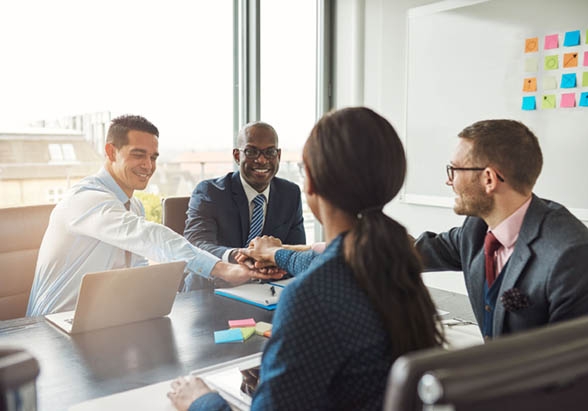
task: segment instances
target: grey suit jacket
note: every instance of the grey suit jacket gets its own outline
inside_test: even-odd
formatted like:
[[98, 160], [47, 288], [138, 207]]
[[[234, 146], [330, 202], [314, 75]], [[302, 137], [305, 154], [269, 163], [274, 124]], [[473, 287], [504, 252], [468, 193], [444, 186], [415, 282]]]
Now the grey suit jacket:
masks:
[[[525, 330], [553, 322], [574, 318], [588, 313], [588, 228], [560, 204], [539, 198], [533, 195], [512, 254], [501, 274], [503, 278], [494, 312], [493, 325], [494, 336]], [[471, 304], [479, 325], [482, 325], [484, 310], [484, 264], [483, 241], [488, 227], [482, 219], [475, 217], [467, 217], [462, 226], [440, 234], [425, 232], [416, 240], [416, 246], [422, 257], [427, 271], [437, 271], [448, 270], [463, 271]], [[501, 296], [512, 291], [520, 293], [528, 301], [521, 307], [512, 307], [501, 302]]]

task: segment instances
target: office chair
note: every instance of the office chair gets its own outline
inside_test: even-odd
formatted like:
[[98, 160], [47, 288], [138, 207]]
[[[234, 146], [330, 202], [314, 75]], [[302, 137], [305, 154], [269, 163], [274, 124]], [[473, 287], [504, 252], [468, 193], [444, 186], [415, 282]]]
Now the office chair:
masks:
[[37, 360], [26, 351], [14, 348], [0, 347], [0, 410], [35, 410], [37, 405], [36, 388], [36, 378], [39, 374], [40, 369]]
[[563, 410], [584, 408], [588, 389], [588, 315], [580, 318], [546, 326], [519, 334], [499, 338], [482, 345], [455, 351], [446, 351], [442, 348], [419, 351], [402, 356], [395, 361], [389, 374], [384, 404], [384, 411], [438, 410], [499, 411], [528, 409], [537, 410]]
[[0, 320], [6, 320], [25, 316], [36, 265], [38, 251], [48, 224], [50, 215], [55, 205], [51, 204], [30, 206], [5, 208], [0, 209]]
[[[187, 217], [187, 213], [190, 197], [188, 196], [180, 196], [176, 197], [167, 197], [162, 200], [162, 223], [177, 233], [183, 236]], [[210, 289], [213, 285], [207, 280], [200, 277], [195, 277], [191, 283], [191, 290], [206, 289]], [[185, 282], [182, 279], [178, 291], [184, 291]]]
[[186, 214], [190, 197], [185, 197], [167, 197], [162, 200], [162, 223], [173, 230], [177, 233], [183, 236], [187, 216]]

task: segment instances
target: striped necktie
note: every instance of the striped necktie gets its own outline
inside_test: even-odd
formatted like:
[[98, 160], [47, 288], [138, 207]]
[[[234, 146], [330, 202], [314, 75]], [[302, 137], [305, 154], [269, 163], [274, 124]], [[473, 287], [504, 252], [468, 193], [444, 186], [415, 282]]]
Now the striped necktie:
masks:
[[265, 201], [265, 196], [262, 194], [258, 194], [252, 201], [254, 205], [253, 210], [250, 226], [249, 234], [246, 242], [245, 247], [247, 247], [251, 241], [256, 237], [260, 236], [262, 232], [263, 225], [264, 219], [264, 212], [263, 208]]

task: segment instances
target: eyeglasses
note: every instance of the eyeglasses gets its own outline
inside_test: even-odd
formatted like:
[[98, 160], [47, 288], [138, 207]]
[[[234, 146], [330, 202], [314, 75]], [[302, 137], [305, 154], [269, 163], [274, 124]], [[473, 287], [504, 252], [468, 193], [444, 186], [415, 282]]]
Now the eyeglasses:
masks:
[[240, 150], [245, 154], [246, 158], [251, 159], [256, 159], [262, 154], [267, 159], [275, 159], [280, 151], [281, 150], [274, 147], [271, 147], [264, 150], [261, 150], [254, 147], [247, 147], [247, 148]]
[[[446, 165], [446, 169], [447, 175], [449, 181], [452, 182], [454, 178], [454, 172], [457, 171], [482, 171], [486, 169], [488, 167], [455, 167], [451, 165]], [[501, 182], [505, 181], [503, 177], [500, 174], [496, 173], [497, 177]]]

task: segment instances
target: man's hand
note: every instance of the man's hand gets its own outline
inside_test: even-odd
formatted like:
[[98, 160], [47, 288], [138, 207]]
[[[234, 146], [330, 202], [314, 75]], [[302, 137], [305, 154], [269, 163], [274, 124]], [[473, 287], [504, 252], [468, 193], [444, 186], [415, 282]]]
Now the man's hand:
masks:
[[239, 249], [239, 256], [235, 259], [241, 263], [240, 259], [246, 261], [247, 257], [255, 261], [254, 266], [257, 269], [262, 269], [270, 267], [275, 267], [276, 263], [275, 262], [274, 256], [277, 251], [282, 248], [282, 243], [280, 239], [270, 236], [264, 236], [260, 237], [257, 237], [251, 241], [248, 248]]
[[277, 280], [282, 278], [284, 274], [283, 270], [275, 271], [275, 270], [263, 272], [249, 268], [245, 265], [237, 264], [232, 264], [219, 261], [213, 268], [211, 274], [213, 277], [217, 277], [234, 285], [242, 284], [252, 279], [271, 280]]

